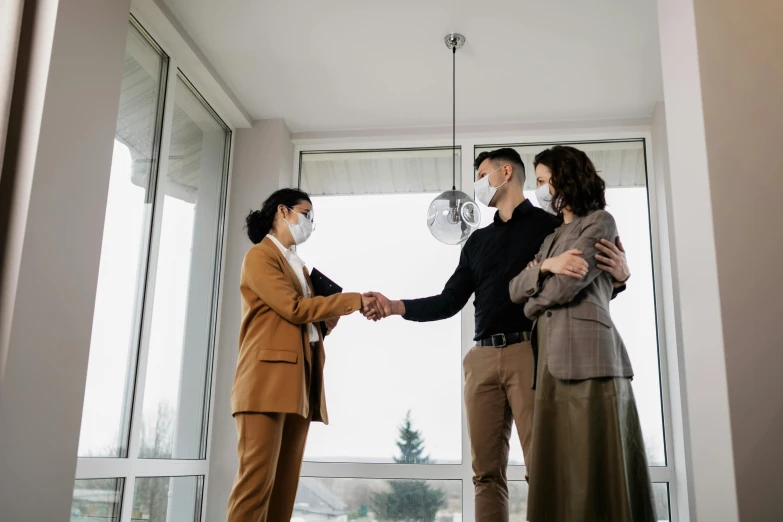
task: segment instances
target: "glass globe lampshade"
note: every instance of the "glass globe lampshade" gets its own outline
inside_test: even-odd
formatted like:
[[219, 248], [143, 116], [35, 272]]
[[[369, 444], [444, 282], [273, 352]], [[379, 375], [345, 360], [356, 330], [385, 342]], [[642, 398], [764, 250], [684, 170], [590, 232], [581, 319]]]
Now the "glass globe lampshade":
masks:
[[450, 190], [444, 192], [435, 198], [430, 205], [427, 217], [427, 226], [434, 237], [443, 243], [450, 245], [457, 245], [466, 241], [473, 231], [477, 229], [480, 223], [480, 211], [475, 201], [463, 192], [456, 190]]

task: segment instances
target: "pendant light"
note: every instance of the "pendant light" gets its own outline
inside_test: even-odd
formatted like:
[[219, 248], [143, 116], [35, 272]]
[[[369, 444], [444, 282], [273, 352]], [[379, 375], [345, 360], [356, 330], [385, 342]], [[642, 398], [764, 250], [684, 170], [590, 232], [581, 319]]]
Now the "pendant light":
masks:
[[465, 193], [456, 189], [456, 51], [462, 47], [466, 41], [463, 35], [452, 33], [445, 37], [445, 44], [452, 51], [453, 65], [453, 135], [452, 155], [453, 181], [452, 189], [444, 192], [434, 199], [430, 205], [427, 217], [427, 225], [434, 237], [445, 244], [457, 245], [466, 241], [472, 232], [478, 228], [480, 221], [480, 211], [474, 200]]

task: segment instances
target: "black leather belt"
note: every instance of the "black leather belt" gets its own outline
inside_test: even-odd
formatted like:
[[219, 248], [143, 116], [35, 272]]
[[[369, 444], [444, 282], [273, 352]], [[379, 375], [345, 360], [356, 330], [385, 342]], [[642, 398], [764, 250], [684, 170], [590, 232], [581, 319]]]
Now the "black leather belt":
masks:
[[501, 334], [494, 334], [488, 338], [477, 341], [477, 346], [490, 346], [498, 348], [502, 348], [507, 346], [531, 340], [531, 336], [530, 332], [515, 332], [517, 333]]

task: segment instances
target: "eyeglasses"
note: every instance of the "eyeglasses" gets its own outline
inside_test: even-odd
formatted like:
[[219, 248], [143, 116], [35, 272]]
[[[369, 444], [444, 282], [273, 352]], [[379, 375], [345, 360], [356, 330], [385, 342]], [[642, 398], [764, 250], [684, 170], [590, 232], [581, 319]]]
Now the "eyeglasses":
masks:
[[312, 210], [308, 210], [304, 212], [301, 212], [296, 210], [292, 207], [286, 207], [290, 210], [299, 214], [309, 221], [312, 225], [313, 226], [313, 230], [315, 230], [316, 226], [315, 220], [314, 217], [314, 211]]

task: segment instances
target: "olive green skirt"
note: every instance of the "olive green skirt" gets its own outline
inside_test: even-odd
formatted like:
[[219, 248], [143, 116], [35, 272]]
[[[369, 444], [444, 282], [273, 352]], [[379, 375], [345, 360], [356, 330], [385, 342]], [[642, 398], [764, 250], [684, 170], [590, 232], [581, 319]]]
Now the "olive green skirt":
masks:
[[533, 522], [653, 522], [657, 519], [644, 444], [630, 378], [606, 378], [577, 381], [566, 381], [555, 378], [548, 371], [546, 352], [547, 327], [546, 318], [542, 317], [537, 324], [538, 351], [537, 380], [529, 476], [528, 521]]

